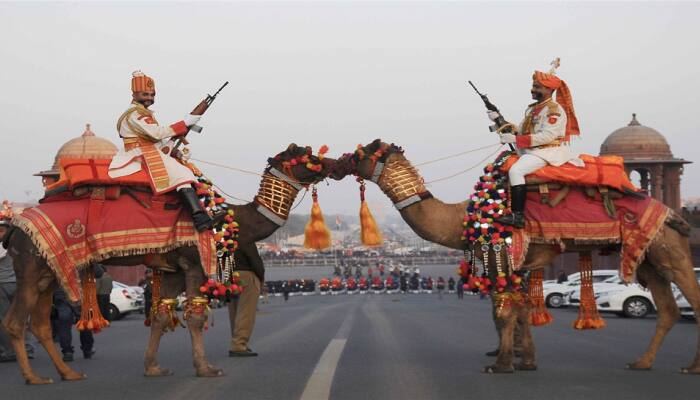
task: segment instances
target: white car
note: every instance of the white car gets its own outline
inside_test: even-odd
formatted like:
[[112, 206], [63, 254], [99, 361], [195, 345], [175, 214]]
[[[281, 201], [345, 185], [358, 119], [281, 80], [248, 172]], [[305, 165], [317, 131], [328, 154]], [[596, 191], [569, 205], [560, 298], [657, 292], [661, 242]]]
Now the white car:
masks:
[[[556, 281], [547, 281], [543, 282], [543, 293], [547, 307], [558, 308], [566, 305], [565, 302], [565, 295], [577, 288], [580, 284], [580, 273], [575, 273], [568, 276], [568, 280], [562, 283], [556, 283]], [[594, 283], [603, 281], [619, 274], [617, 270], [593, 270], [593, 281]]]
[[113, 280], [113, 288], [110, 297], [110, 320], [117, 320], [134, 311], [139, 311], [142, 306], [143, 308], [143, 294], [138, 292], [135, 288]]

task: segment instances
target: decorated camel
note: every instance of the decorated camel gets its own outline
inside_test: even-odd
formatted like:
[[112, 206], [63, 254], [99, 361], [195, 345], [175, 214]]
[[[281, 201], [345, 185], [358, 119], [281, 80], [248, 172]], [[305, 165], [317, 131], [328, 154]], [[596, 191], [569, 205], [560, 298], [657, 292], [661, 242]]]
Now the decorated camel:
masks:
[[[481, 284], [491, 284], [495, 305], [494, 316], [500, 335], [499, 353], [495, 363], [485, 368], [486, 372], [513, 372], [513, 334], [517, 323], [522, 323], [522, 362], [514, 368], [530, 370], [536, 369], [535, 348], [530, 331], [529, 303], [508, 290], [519, 284], [517, 275], [509, 282], [501, 270], [511, 263], [534, 274], [552, 265], [553, 258], [562, 252], [578, 252], [590, 268], [590, 252], [597, 251], [621, 250], [623, 277], [629, 280], [635, 278], [651, 291], [658, 310], [656, 330], [644, 354], [635, 361], [628, 364], [628, 368], [638, 370], [650, 369], [663, 339], [680, 316], [670, 284], [675, 283], [691, 305], [696, 316], [700, 315], [700, 289], [693, 270], [688, 241], [689, 226], [670, 209], [649, 198], [632, 200], [618, 192], [616, 197], [605, 191], [592, 194], [596, 200], [582, 201], [610, 211], [610, 218], [597, 225], [601, 229], [608, 227], [605, 240], [596, 240], [595, 232], [585, 231], [556, 232], [554, 237], [538, 237], [544, 232], [545, 220], [553, 215], [567, 217], [584, 214], [583, 210], [565, 208], [585, 192], [566, 187], [556, 191], [542, 189], [528, 196], [553, 196], [548, 205], [536, 206], [540, 201], [527, 201], [529, 210], [526, 240], [516, 230], [506, 243], [516, 252], [503, 251], [487, 242], [470, 243], [469, 239], [485, 232], [493, 241], [500, 232], [485, 224], [487, 220], [476, 218], [474, 205], [480, 201], [487, 206], [479, 211], [486, 215], [505, 206], [501, 200], [485, 200], [492, 178], [487, 173], [476, 186], [479, 190], [467, 201], [455, 204], [447, 204], [434, 197], [425, 187], [422, 178], [397, 146], [377, 140], [338, 160], [335, 177], [350, 174], [375, 182], [392, 201], [410, 227], [423, 239], [471, 254], [471, 261], [482, 260], [495, 274]], [[680, 370], [684, 373], [700, 374], [700, 339], [691, 365]], [[546, 226], [563, 230], [567, 223], [556, 222]], [[644, 231], [649, 237], [641, 236], [639, 226], [654, 225]], [[632, 208], [637, 203], [646, 205], [640, 210]], [[514, 254], [522, 257], [522, 261], [513, 260]], [[552, 200], [563, 202], [554, 208]], [[543, 215], [538, 221], [537, 211]], [[497, 197], [502, 191], [491, 194]], [[611, 202], [611, 196], [619, 199]]]
[[[161, 336], [178, 324], [172, 300], [185, 290], [188, 299], [184, 316], [191, 336], [193, 358], [197, 376], [204, 377], [222, 376], [223, 372], [209, 363], [206, 358], [203, 340], [203, 329], [207, 323], [206, 302], [202, 300], [200, 289], [217, 266], [215, 241], [232, 244], [230, 234], [221, 229], [211, 240], [211, 231], [199, 234], [195, 231], [186, 211], [182, 213], [176, 197], [169, 198], [175, 203], [138, 192], [129, 191], [122, 201], [130, 201], [129, 208], [121, 210], [131, 216], [157, 207], [174, 212], [175, 227], [159, 230], [131, 229], [117, 245], [113, 240], [110, 248], [99, 241], [107, 240], [107, 235], [90, 236], [92, 246], [101, 247], [102, 253], [76, 255], [76, 245], [70, 248], [72, 258], [66, 255], [65, 239], [69, 237], [83, 238], [91, 233], [90, 221], [76, 221], [67, 225], [65, 237], [46, 238], [35, 229], [38, 217], [43, 217], [44, 231], [50, 231], [52, 222], [41, 210], [42, 206], [26, 210], [12, 221], [14, 227], [5, 236], [3, 242], [12, 258], [17, 278], [17, 294], [2, 324], [9, 334], [16, 352], [19, 366], [27, 384], [52, 384], [52, 379], [40, 376], [31, 368], [24, 345], [24, 334], [28, 320], [31, 330], [46, 350], [63, 380], [83, 380], [87, 376], [75, 371], [63, 362], [52, 340], [50, 320], [53, 290], [60, 284], [74, 301], [79, 294], [77, 275], [82, 271], [83, 280], [89, 281], [91, 277], [85, 271], [91, 262], [123, 266], [146, 265], [156, 268], [164, 268], [159, 290], [160, 302], [155, 303], [151, 319], [151, 333], [144, 360], [146, 376], [170, 375], [171, 371], [160, 366], [156, 358]], [[233, 211], [227, 217], [230, 227], [233, 215], [240, 230], [239, 243], [244, 244], [265, 238], [285, 223], [294, 200], [300, 190], [323, 179], [332, 172], [335, 160], [311, 155], [311, 149], [291, 144], [285, 151], [269, 159], [254, 201], [248, 204], [222, 206]], [[104, 189], [91, 187], [87, 196], [91, 207], [102, 207], [104, 220], [109, 218], [111, 202], [103, 198], [93, 201], [96, 193], [104, 193]], [[84, 262], [70, 271], [62, 269], [61, 257], [73, 260], [77, 257]], [[64, 200], [55, 204], [68, 209], [72, 205]], [[50, 250], [57, 243], [64, 248]], [[77, 188], [63, 196], [76, 194]], [[164, 234], [166, 239], [158, 239]], [[148, 218], [155, 219], [151, 213]]]

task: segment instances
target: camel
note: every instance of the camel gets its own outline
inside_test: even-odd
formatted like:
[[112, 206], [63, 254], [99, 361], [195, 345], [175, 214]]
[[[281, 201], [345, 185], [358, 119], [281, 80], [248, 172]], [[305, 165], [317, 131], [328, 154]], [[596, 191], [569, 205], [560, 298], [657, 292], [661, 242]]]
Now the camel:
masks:
[[[333, 178], [349, 173], [376, 183], [395, 205], [406, 222], [421, 238], [454, 249], [467, 250], [467, 243], [461, 239], [463, 229], [462, 222], [466, 212], [467, 202], [447, 204], [432, 196], [424, 187], [422, 177], [404, 156], [401, 148], [377, 140], [364, 147], [359, 147], [353, 155], [346, 155], [339, 159]], [[658, 310], [656, 329], [651, 341], [643, 355], [626, 366], [633, 370], [647, 370], [651, 368], [658, 350], [664, 338], [680, 316], [672, 291], [671, 282], [675, 283], [692, 306], [698, 324], [699, 338], [695, 356], [689, 367], [680, 368], [682, 373], [700, 374], [700, 318], [700, 288], [694, 274], [687, 235], [688, 225], [672, 211], [647, 251], [645, 258], [636, 271], [637, 280], [650, 290]], [[499, 353], [495, 363], [486, 367], [484, 372], [513, 372], [515, 368], [529, 370], [536, 369], [534, 344], [530, 331], [527, 306], [506, 308], [494, 317], [500, 334]], [[527, 270], [534, 270], [550, 267], [559, 250], [550, 245], [531, 243], [523, 267]], [[513, 362], [513, 334], [516, 323], [522, 323], [522, 339], [523, 343], [522, 362], [514, 367]], [[566, 252], [586, 252], [602, 250], [602, 246], [580, 245], [570, 241], [564, 241]], [[475, 251], [477, 258], [483, 257], [478, 247]], [[490, 257], [495, 257], [492, 251]]]
[[[10, 336], [21, 372], [27, 384], [53, 384], [53, 379], [37, 375], [30, 365], [24, 343], [24, 334], [28, 319], [31, 330], [49, 355], [62, 380], [70, 381], [87, 378], [85, 374], [77, 372], [64, 363], [52, 340], [50, 317], [53, 291], [58, 284], [56, 277], [39, 253], [29, 236], [19, 229], [12, 229], [5, 235], [4, 242], [13, 261], [17, 279], [17, 290], [15, 298], [2, 324]], [[320, 159], [314, 156], [308, 157], [317, 170], [308, 169], [305, 162], [289, 162], [308, 155], [311, 149], [291, 144], [285, 151], [268, 160], [268, 165], [263, 174], [259, 191], [253, 202], [243, 205], [228, 205], [235, 213], [235, 218], [240, 227], [239, 243], [244, 244], [257, 241], [270, 235], [286, 221], [294, 199], [301, 189], [324, 179], [332, 172], [335, 160], [328, 158]], [[185, 290], [188, 300], [199, 295], [199, 288], [206, 279], [196, 246], [185, 246], [163, 254], [168, 265], [176, 267], [176, 272], [163, 274], [160, 296], [164, 299], [173, 299]], [[206, 359], [203, 338], [203, 329], [206, 322], [205, 312], [190, 312], [187, 321], [192, 343], [192, 353], [196, 375], [200, 377], [217, 377], [223, 375], [223, 371], [211, 365]], [[156, 358], [161, 338], [171, 323], [170, 315], [159, 311], [152, 317], [150, 338], [144, 358], [145, 376], [152, 377], [170, 375], [171, 371], [159, 365]], [[116, 257], [101, 261], [105, 265], [132, 266], [145, 264], [146, 254], [137, 256]]]

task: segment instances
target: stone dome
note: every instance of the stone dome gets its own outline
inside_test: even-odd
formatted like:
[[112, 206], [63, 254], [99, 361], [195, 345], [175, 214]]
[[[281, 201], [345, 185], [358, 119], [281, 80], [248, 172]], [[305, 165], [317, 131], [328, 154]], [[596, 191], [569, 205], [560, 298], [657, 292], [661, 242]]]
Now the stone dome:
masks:
[[600, 155], [619, 155], [624, 157], [626, 161], [637, 160], [670, 160], [674, 158], [669, 145], [663, 135], [654, 129], [640, 124], [637, 119], [634, 113], [631, 122], [625, 127], [620, 128], [611, 133], [605, 140], [601, 146], [600, 151]]
[[63, 158], [104, 158], [111, 159], [117, 153], [118, 149], [115, 144], [108, 140], [97, 136], [91, 131], [90, 124], [86, 124], [86, 129], [82, 135], [72, 139], [62, 145], [56, 154], [51, 170], [46, 171], [42, 171], [35, 175], [41, 176], [46, 175], [58, 175], [59, 167], [59, 160]]

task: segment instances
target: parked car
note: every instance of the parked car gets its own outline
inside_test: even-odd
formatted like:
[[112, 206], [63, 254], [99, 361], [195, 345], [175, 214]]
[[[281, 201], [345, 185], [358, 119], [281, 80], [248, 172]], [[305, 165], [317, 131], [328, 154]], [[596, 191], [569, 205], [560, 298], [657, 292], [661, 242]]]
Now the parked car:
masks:
[[[601, 287], [599, 292], [597, 289], [595, 295], [599, 311], [612, 312], [616, 313], [621, 316], [633, 318], [642, 318], [655, 311], [656, 307], [650, 291], [644, 288], [637, 283], [626, 285], [620, 280], [619, 283], [610, 282], [609, 286]], [[672, 290], [682, 315], [692, 318], [693, 314], [692, 310], [676, 285], [672, 285]], [[694, 268], [696, 276], [700, 282], [700, 268]], [[570, 297], [572, 304], [576, 302], [575, 298], [576, 294], [572, 293]]]
[[135, 288], [113, 280], [113, 288], [110, 297], [110, 320], [117, 320], [122, 318], [131, 312], [138, 311], [143, 307], [143, 294], [136, 290]]
[[[554, 308], [558, 308], [566, 305], [564, 299], [565, 295], [573, 290], [580, 285], [580, 273], [575, 273], [568, 276], [568, 280], [562, 283], [556, 283], [556, 281], [547, 281], [543, 282], [543, 293], [547, 307]], [[600, 282], [619, 274], [617, 270], [593, 270], [593, 282]]]
[[[621, 286], [625, 285], [619, 275], [615, 275], [599, 282], [593, 282], [593, 292], [596, 297], [599, 293], [603, 293], [618, 289]], [[579, 286], [565, 294], [564, 299], [564, 305], [569, 306], [578, 306], [580, 303], [580, 293], [581, 287]]]

